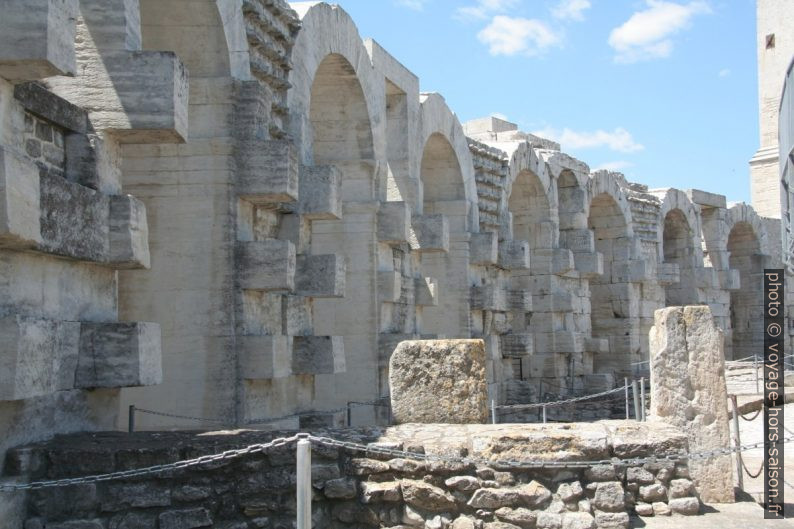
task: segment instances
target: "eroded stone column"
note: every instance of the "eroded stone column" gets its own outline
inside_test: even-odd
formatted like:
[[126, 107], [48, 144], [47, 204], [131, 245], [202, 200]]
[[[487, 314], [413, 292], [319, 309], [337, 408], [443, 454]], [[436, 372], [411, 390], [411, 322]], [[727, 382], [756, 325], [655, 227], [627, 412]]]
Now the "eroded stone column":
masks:
[[[661, 309], [655, 312], [655, 324], [650, 333], [651, 388], [651, 417], [679, 427], [687, 433], [690, 453], [730, 447], [730, 437], [723, 349], [723, 332], [714, 325], [709, 306], [687, 306]], [[731, 455], [703, 460], [689, 460], [689, 468], [701, 500], [705, 502], [734, 502]]]

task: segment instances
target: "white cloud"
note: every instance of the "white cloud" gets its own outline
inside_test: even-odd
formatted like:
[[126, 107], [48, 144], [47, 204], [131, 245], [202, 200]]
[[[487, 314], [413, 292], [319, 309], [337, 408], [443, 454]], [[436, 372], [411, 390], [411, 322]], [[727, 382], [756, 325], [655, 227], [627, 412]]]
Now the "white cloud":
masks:
[[571, 20], [580, 21], [584, 20], [584, 11], [590, 8], [591, 4], [590, 0], [561, 0], [551, 11], [554, 17], [561, 20]]
[[731, 70], [726, 68], [719, 71], [718, 75], [720, 78], [724, 78], [729, 76], [731, 74]]
[[494, 55], [513, 55], [517, 54], [538, 55], [550, 47], [561, 44], [561, 37], [549, 28], [546, 24], [539, 20], [522, 18], [514, 18], [502, 15], [497, 15], [492, 19], [491, 23], [478, 33], [477, 38], [489, 47], [489, 54]]
[[667, 57], [672, 53], [673, 47], [672, 35], [691, 26], [691, 21], [695, 15], [712, 13], [709, 6], [704, 0], [696, 0], [685, 4], [681, 4], [660, 0], [646, 0], [647, 9], [636, 12], [622, 25], [612, 30], [608, 40], [609, 44], [616, 52], [615, 61], [622, 63], [632, 63], [640, 61]]
[[[517, 6], [520, 0], [476, 0], [476, 4], [468, 6], [457, 8], [455, 12], [455, 17], [462, 20], [481, 19], [486, 19], [492, 14], [499, 13], [503, 13]], [[415, 0], [407, 0], [410, 1], [417, 1]]]
[[561, 144], [563, 148], [572, 149], [607, 148], [613, 151], [628, 153], [640, 151], [644, 149], [643, 145], [636, 142], [629, 131], [619, 127], [611, 131], [598, 130], [590, 132], [584, 131], [576, 131], [566, 128], [560, 130], [549, 128], [532, 133], [538, 136], [556, 141]]
[[396, 0], [396, 3], [401, 6], [414, 10], [419, 11], [423, 11], [425, 4], [430, 0]]
[[614, 171], [620, 171], [634, 166], [633, 162], [622, 160], [617, 160], [619, 161], [606, 162], [593, 169], [593, 172], [601, 170]]

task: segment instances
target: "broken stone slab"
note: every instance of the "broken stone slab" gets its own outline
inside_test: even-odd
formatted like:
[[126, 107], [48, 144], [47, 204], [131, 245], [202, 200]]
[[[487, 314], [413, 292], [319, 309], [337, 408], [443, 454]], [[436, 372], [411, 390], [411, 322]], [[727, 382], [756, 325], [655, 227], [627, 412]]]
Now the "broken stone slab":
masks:
[[87, 55], [86, 59], [80, 61], [81, 75], [75, 78], [57, 76], [46, 79], [49, 88], [62, 97], [87, 110], [94, 130], [112, 132], [120, 143], [182, 143], [186, 141], [188, 132], [188, 85], [187, 70], [175, 53], [168, 51], [103, 50]]
[[74, 74], [76, 68], [75, 48], [76, 23], [78, 11], [78, 0], [8, 0], [3, 3], [3, 15], [0, 20], [0, 76], [10, 81], [20, 81], [41, 79], [49, 76]]
[[530, 268], [529, 245], [527, 241], [516, 240], [500, 241], [499, 248], [498, 266], [507, 270], [524, 270]]
[[480, 265], [482, 266], [496, 264], [498, 260], [498, 234], [494, 232], [471, 233], [470, 244], [470, 263], [473, 265]]
[[295, 246], [289, 241], [272, 239], [261, 241], [237, 242], [237, 252], [240, 287], [245, 290], [274, 291], [292, 291], [295, 287], [296, 261]]
[[0, 401], [26, 399], [52, 393], [59, 390], [66, 390], [75, 388], [75, 371], [77, 367], [80, 330], [80, 322], [65, 322], [18, 316], [10, 316], [0, 319]]
[[80, 326], [79, 350], [75, 383], [75, 387], [84, 389], [97, 388], [114, 388], [156, 385], [162, 383], [161, 348], [160, 324], [145, 322], [112, 322], [108, 323], [82, 322]]
[[236, 152], [237, 163], [237, 193], [239, 197], [253, 204], [262, 206], [295, 201], [298, 197], [299, 191], [299, 168], [297, 151], [293, 143], [288, 141], [272, 140], [246, 139]]
[[334, 166], [301, 166], [299, 175], [300, 187], [298, 212], [307, 218], [313, 220], [325, 220], [342, 219], [341, 185], [342, 175], [338, 168]]
[[279, 335], [277, 336], [238, 336], [237, 343], [241, 363], [240, 367], [242, 378], [248, 380], [266, 380], [286, 377], [292, 375], [292, 337]]
[[389, 377], [393, 418], [398, 424], [411, 422], [426, 423], [484, 423], [488, 415], [487, 400], [488, 396], [485, 375], [485, 349], [483, 340], [418, 340], [401, 342], [391, 356], [389, 364]]
[[320, 298], [328, 298], [343, 297], [345, 292], [346, 278], [346, 269], [344, 257], [336, 254], [326, 255], [301, 255], [296, 257], [295, 288], [295, 293], [300, 296]]
[[37, 247], [41, 242], [40, 217], [40, 188], [38, 168], [26, 159], [13, 152], [0, 147], [0, 246], [5, 248], [26, 249]]
[[148, 227], [145, 204], [131, 195], [119, 195], [110, 197], [109, 246], [109, 264], [118, 269], [137, 269], [150, 267], [150, 257], [148, 241]]
[[310, 375], [343, 373], [346, 369], [343, 336], [294, 336], [292, 340], [292, 373], [298, 375], [310, 374]]
[[378, 225], [377, 230], [377, 237], [379, 242], [390, 244], [401, 244], [409, 241], [410, 235], [411, 214], [408, 203], [400, 201], [386, 202], [381, 204], [377, 216]]
[[409, 242], [411, 249], [420, 252], [449, 252], [449, 223], [448, 219], [445, 215], [437, 214], [431, 215], [413, 215], [411, 219], [411, 224], [409, 232]]
[[690, 189], [686, 191], [686, 193], [690, 200], [694, 203], [707, 208], [726, 208], [727, 206], [726, 196], [695, 189]]
[[414, 279], [414, 292], [415, 304], [418, 306], [438, 306], [438, 282], [436, 279], [427, 277], [420, 277]]
[[[651, 416], [687, 431], [690, 452], [725, 448], [731, 446], [727, 402], [722, 331], [714, 325], [712, 314], [708, 306], [688, 306], [660, 309], [655, 312], [655, 324], [650, 333], [651, 387]], [[734, 502], [732, 464], [731, 455], [725, 455], [703, 460], [689, 460], [689, 469], [701, 498], [705, 502]]]

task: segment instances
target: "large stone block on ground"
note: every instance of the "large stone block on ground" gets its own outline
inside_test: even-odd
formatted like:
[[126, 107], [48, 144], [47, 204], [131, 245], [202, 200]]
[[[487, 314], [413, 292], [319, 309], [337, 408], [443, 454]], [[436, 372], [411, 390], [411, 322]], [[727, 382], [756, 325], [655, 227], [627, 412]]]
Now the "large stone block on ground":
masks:
[[[706, 305], [663, 308], [655, 312], [655, 325], [650, 331], [652, 405], [651, 416], [676, 426], [687, 432], [690, 452], [725, 448], [731, 445], [727, 402], [722, 331], [715, 327], [710, 309]], [[689, 462], [690, 472], [703, 502], [734, 502], [731, 455]]]
[[389, 367], [389, 377], [393, 418], [398, 423], [485, 423], [488, 413], [484, 341], [480, 340], [420, 340], [400, 342], [391, 357]]
[[75, 387], [82, 388], [111, 388], [155, 385], [162, 382], [161, 351], [161, 336], [159, 324], [144, 322], [119, 322], [105, 323], [83, 322], [80, 329], [79, 351]]
[[55, 75], [72, 74], [75, 70], [75, 38], [78, 0], [7, 0], [2, 3], [3, 12], [0, 21], [0, 76], [11, 81], [33, 80]]

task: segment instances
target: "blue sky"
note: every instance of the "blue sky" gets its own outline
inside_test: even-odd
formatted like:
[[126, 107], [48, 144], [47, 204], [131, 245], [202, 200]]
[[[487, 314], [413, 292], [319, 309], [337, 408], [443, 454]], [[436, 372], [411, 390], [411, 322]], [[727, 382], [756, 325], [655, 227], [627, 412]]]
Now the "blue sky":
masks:
[[758, 147], [755, 0], [336, 0], [355, 20], [362, 37], [372, 37], [419, 77], [422, 91], [440, 92], [461, 121], [497, 114], [519, 124], [521, 129], [561, 141], [564, 150], [596, 168], [608, 168], [624, 172], [629, 179], [655, 187], [697, 188], [727, 194], [728, 200], [750, 201], [748, 162]]

